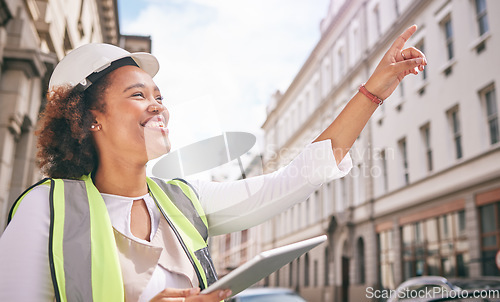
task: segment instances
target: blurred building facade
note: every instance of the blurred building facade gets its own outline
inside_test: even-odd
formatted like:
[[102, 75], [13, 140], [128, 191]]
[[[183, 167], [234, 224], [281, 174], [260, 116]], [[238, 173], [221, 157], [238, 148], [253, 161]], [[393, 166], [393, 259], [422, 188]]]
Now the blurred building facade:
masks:
[[351, 149], [354, 168], [348, 176], [324, 185], [306, 201], [297, 205], [264, 224], [261, 230], [262, 250], [327, 233], [330, 242], [311, 251], [269, 277], [266, 284], [295, 288], [309, 301], [366, 301], [367, 288], [393, 289], [406, 278], [422, 275], [464, 276], [500, 275], [494, 261], [495, 255], [500, 248], [500, 146], [498, 112], [500, 106], [495, 87], [500, 84], [500, 60], [496, 57], [500, 50], [500, 2], [492, 0], [331, 0], [327, 14], [321, 23], [321, 38], [287, 90], [274, 95], [267, 108], [267, 118], [262, 127], [266, 137], [264, 160], [266, 172], [273, 171], [286, 164], [334, 120], [361, 84], [366, 81], [396, 37], [412, 24], [417, 24], [420, 28], [405, 45], [417, 47], [426, 53], [429, 64], [418, 76], [409, 75], [392, 95], [376, 112]]
[[[254, 257], [262, 251], [261, 246], [262, 224], [257, 226], [244, 230], [223, 235], [215, 236], [210, 238], [210, 249], [214, 264], [219, 277], [220, 278]], [[262, 156], [253, 154], [248, 156], [244, 156], [244, 159], [250, 158], [245, 161], [239, 160], [238, 164], [241, 164], [241, 170], [232, 168], [221, 167], [219, 174], [212, 174], [212, 181], [222, 181], [240, 179], [253, 176], [262, 175], [263, 170], [262, 163]], [[231, 176], [226, 172], [232, 170], [240, 172], [238, 177]], [[264, 280], [259, 283], [264, 285]]]
[[129, 36], [120, 35], [118, 17], [117, 0], [0, 0], [0, 151], [0, 230], [5, 227], [7, 213], [15, 198], [28, 187], [42, 177], [35, 164], [36, 142], [34, 133], [39, 113], [45, 101], [45, 94], [52, 71], [57, 63], [66, 53], [83, 44], [95, 42], [103, 42], [122, 46], [130, 50], [151, 51], [151, 37]]

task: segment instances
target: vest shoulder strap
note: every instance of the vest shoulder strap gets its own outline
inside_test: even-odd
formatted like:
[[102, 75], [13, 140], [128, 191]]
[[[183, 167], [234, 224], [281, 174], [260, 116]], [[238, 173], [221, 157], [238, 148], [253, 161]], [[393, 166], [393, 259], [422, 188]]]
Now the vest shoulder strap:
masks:
[[199, 200], [199, 195], [198, 193], [190, 183], [184, 179], [180, 178], [175, 178], [171, 180], [172, 182], [175, 181], [179, 181], [189, 186], [191, 189], [195, 194], [198, 200]]
[[13, 217], [19, 205], [28, 192], [37, 186], [46, 183], [50, 183], [49, 201], [50, 217], [48, 253], [51, 277], [54, 290], [55, 300], [59, 302], [88, 300], [90, 296], [93, 301], [123, 301], [123, 282], [111, 225], [105, 204], [100, 194], [91, 181], [89, 177], [82, 177], [82, 180], [64, 179], [45, 179], [28, 188], [16, 201], [9, 214], [9, 221]]
[[151, 178], [166, 194], [170, 200], [182, 213], [191, 223], [196, 229], [205, 241], [205, 243], [208, 239], [208, 225], [205, 214], [202, 207], [197, 194], [193, 187], [186, 181], [182, 179], [174, 179], [167, 182], [158, 178]]
[[50, 182], [50, 178], [44, 178], [31, 186], [27, 189], [16, 199], [11, 208], [9, 212], [8, 217], [7, 224], [11, 221], [13, 217], [19, 206], [20, 202], [25, 196], [28, 193], [34, 188], [37, 186]]

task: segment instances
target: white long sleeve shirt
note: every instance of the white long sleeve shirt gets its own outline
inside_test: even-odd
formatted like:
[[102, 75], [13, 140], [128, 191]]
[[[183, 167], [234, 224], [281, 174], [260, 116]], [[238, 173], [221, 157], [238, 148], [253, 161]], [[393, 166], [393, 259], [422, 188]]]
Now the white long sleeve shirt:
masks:
[[[348, 154], [337, 167], [331, 148], [330, 139], [308, 145], [290, 164], [273, 173], [237, 181], [223, 182], [191, 181], [190, 183], [197, 191], [208, 220], [209, 232], [211, 236], [243, 230], [259, 224], [282, 212], [292, 206], [304, 200], [325, 182], [345, 176], [353, 166]], [[15, 216], [0, 238], [0, 301], [54, 301], [54, 295], [48, 260], [48, 242], [50, 218], [48, 186], [38, 186], [28, 193], [20, 204]], [[161, 215], [150, 196], [126, 197], [107, 194], [102, 194], [108, 210], [112, 224], [115, 229], [131, 239], [146, 244], [150, 243], [134, 236], [130, 230], [131, 207], [134, 200], [144, 199], [150, 213], [152, 226], [151, 239], [157, 231]], [[158, 265], [139, 301], [147, 301], [165, 288], [189, 288], [189, 283], [183, 276], [171, 272]]]

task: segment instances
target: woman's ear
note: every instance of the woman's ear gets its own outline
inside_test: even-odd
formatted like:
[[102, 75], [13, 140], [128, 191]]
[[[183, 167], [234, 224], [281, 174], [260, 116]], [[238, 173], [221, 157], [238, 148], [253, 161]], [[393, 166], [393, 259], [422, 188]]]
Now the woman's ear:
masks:
[[92, 131], [96, 132], [102, 129], [102, 125], [97, 122], [97, 120], [94, 120], [94, 121], [90, 127], [90, 131]]
[[98, 115], [100, 114], [99, 110], [93, 109], [89, 110], [91, 111], [93, 118], [93, 122], [90, 127], [90, 131], [92, 131], [96, 132], [102, 129], [102, 125], [98, 122]]

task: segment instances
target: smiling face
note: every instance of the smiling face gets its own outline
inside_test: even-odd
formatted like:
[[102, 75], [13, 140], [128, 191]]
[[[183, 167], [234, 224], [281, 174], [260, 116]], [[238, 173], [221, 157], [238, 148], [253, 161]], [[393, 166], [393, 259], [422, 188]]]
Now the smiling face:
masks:
[[101, 125], [100, 129], [94, 131], [94, 137], [99, 155], [100, 164], [107, 159], [121, 159], [129, 163], [135, 163], [143, 165], [149, 160], [160, 156], [170, 151], [170, 145], [167, 126], [169, 118], [168, 112], [162, 104], [161, 93], [149, 75], [140, 68], [133, 66], [125, 66], [119, 68], [108, 75], [109, 84], [104, 94], [104, 112], [93, 110], [97, 123]]

